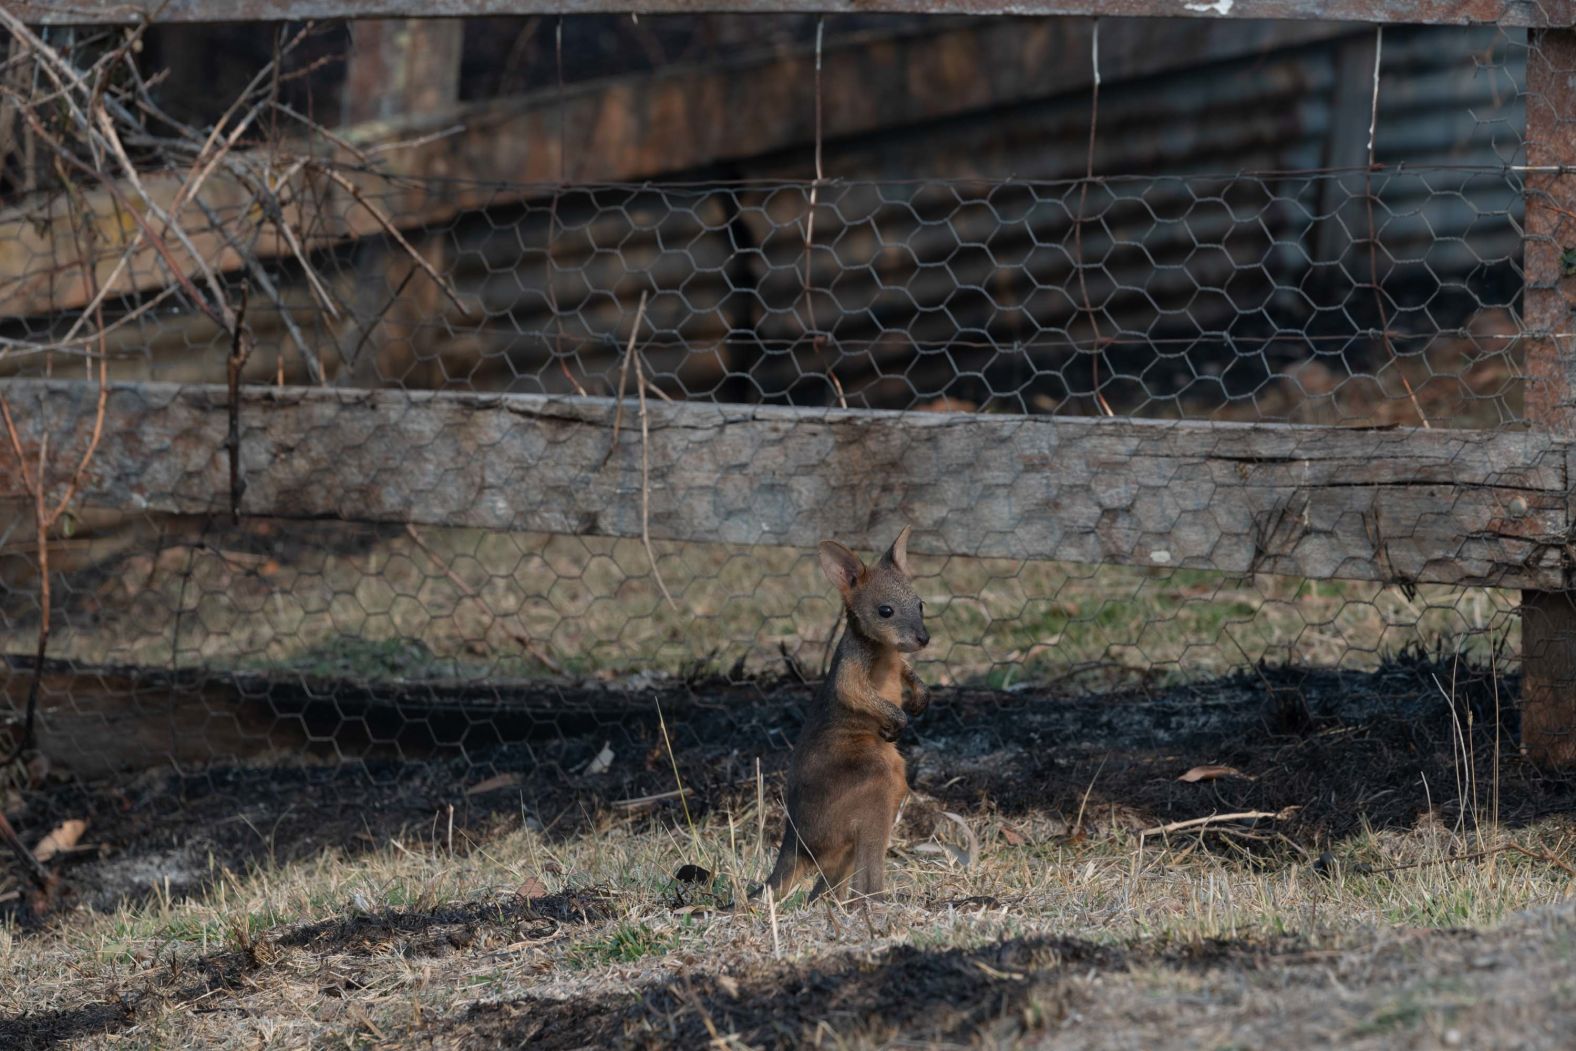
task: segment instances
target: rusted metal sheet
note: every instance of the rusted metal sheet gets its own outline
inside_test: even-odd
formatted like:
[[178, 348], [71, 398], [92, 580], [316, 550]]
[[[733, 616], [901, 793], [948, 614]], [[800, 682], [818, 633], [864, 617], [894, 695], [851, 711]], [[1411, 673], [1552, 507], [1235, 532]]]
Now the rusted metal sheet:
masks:
[[[1103, 26], [1100, 173], [1168, 173], [1118, 180], [1108, 226], [1085, 230], [1085, 251], [1105, 264], [1090, 280], [1095, 301], [1110, 308], [1111, 371], [1144, 375], [1167, 398], [1220, 362], [1252, 365], [1263, 344], [1232, 345], [1235, 302], [1196, 291], [1257, 281], [1283, 338], [1263, 367], [1308, 356], [1298, 305], [1311, 263], [1296, 246], [1326, 223], [1334, 237], [1313, 278], [1342, 266], [1360, 282], [1368, 275], [1362, 175], [1208, 179], [1179, 176], [1187, 171], [1320, 169], [1337, 140], [1366, 154], [1369, 85], [1348, 117], [1336, 112], [1336, 55], [1373, 29], [1319, 24], [1130, 20]], [[1082, 175], [1088, 131], [1088, 23], [1071, 19], [975, 25], [1022, 51], [979, 46], [1006, 67], [1014, 54], [1039, 57], [1004, 73], [996, 110], [971, 121], [924, 122], [946, 98], [827, 115], [841, 129], [883, 120], [914, 125], [879, 137], [845, 133], [825, 146], [827, 173], [895, 181], [822, 186], [816, 224], [817, 320], [848, 352], [837, 365], [851, 404], [901, 409], [946, 393], [983, 401], [973, 390], [1020, 390], [1025, 359], [1009, 351], [1019, 339], [1039, 341], [1031, 366], [1053, 370], [1076, 352], [1067, 338], [1074, 304], [1032, 290], [1064, 286], [1066, 258], [1034, 247], [1067, 244], [1077, 190], [973, 180], [1009, 172], [1038, 179]], [[540, 187], [517, 187], [538, 200], [511, 203], [510, 188], [438, 183], [432, 205], [475, 208], [441, 228], [452, 241], [448, 274], [473, 311], [467, 318], [443, 301], [421, 321], [451, 388], [570, 391], [551, 354], [569, 352], [574, 375], [593, 393], [610, 391], [638, 288], [650, 282], [651, 365], [671, 394], [741, 400], [816, 396], [821, 367], [784, 351], [799, 336], [808, 126], [756, 119], [752, 126], [790, 148], [736, 163], [743, 180], [802, 180], [777, 190], [736, 186], [575, 189], [559, 197], [551, 268], [545, 254], [552, 194]], [[1464, 319], [1448, 310], [1509, 310], [1519, 297], [1520, 175], [1501, 171], [1456, 183], [1448, 172], [1426, 170], [1376, 176], [1384, 247], [1398, 258], [1385, 281], [1429, 306], [1404, 313], [1416, 333], [1450, 329]], [[1377, 147], [1380, 163], [1491, 168], [1520, 140], [1523, 32], [1423, 28], [1387, 31]], [[164, 315], [127, 328], [116, 351], [129, 379], [222, 379], [223, 356], [206, 321]], [[274, 349], [295, 360], [275, 313], [253, 302], [258, 368], [270, 367]], [[1151, 367], [1156, 338], [1198, 340], [1170, 373]], [[1354, 284], [1320, 306], [1349, 305], [1359, 332], [1373, 294]], [[1501, 403], [1473, 402], [1490, 420], [1520, 417], [1520, 384], [1508, 386]], [[298, 310], [295, 322], [326, 347], [337, 335], [312, 309]], [[855, 66], [864, 51], [829, 52], [826, 75]], [[725, 96], [741, 107], [758, 87], [741, 73]], [[730, 348], [733, 387], [719, 394], [720, 347]], [[348, 256], [323, 268], [347, 280], [354, 269]], [[1232, 245], [1232, 253], [1193, 253], [1194, 244]], [[981, 377], [977, 387], [958, 392], [962, 372]], [[871, 40], [868, 51], [919, 46]], [[1506, 279], [1486, 289], [1479, 281], [1490, 271]], [[634, 156], [661, 159], [659, 144]], [[1142, 244], [1148, 254], [1110, 249]]]
[[[1188, 177], [1186, 171], [1318, 169], [1335, 139], [1366, 154], [1371, 78], [1359, 108], [1339, 114], [1331, 102], [1340, 85], [1332, 59], [1345, 41], [1332, 41], [1130, 84], [1108, 79], [1101, 100], [1102, 127], [1118, 129], [1097, 143], [1096, 171], [1169, 174], [1112, 179], [1099, 193], [1104, 222], [1084, 232], [1084, 251], [1103, 265], [1088, 275], [1091, 298], [1109, 319], [1102, 336], [1120, 341], [1105, 363], [1115, 373], [1147, 376], [1155, 393], [1185, 386], [1190, 365], [1175, 356], [1177, 380], [1153, 366], [1158, 342], [1193, 341], [1186, 360], [1202, 375], [1206, 364], [1304, 361], [1309, 323], [1300, 289], [1324, 280], [1320, 336], [1349, 338], [1360, 356], [1372, 309], [1362, 176]], [[894, 182], [840, 182], [819, 189], [814, 274], [817, 325], [844, 351], [837, 368], [851, 403], [899, 409], [957, 390], [960, 373], [983, 377], [970, 391], [1019, 390], [1025, 361], [1009, 349], [1026, 340], [1036, 368], [1060, 369], [1086, 334], [1076, 300], [1048, 291], [1069, 286], [1070, 257], [1046, 246], [1069, 245], [1078, 192], [1069, 183], [901, 182], [906, 176], [1014, 172], [1061, 178], [1081, 175], [1088, 130], [1088, 97], [1070, 93], [967, 124], [827, 145], [827, 170], [867, 172]], [[785, 352], [804, 332], [803, 247], [794, 227], [808, 205], [808, 186], [581, 191], [562, 198], [551, 272], [568, 347], [592, 390], [615, 371], [638, 280], [657, 289], [647, 309], [665, 354], [662, 383], [675, 394], [715, 390], [719, 342], [741, 350], [752, 395], [780, 399], [821, 367]], [[1380, 163], [1481, 168], [1468, 178], [1437, 170], [1376, 177], [1388, 287], [1407, 297], [1393, 313], [1418, 335], [1445, 332], [1516, 304], [1520, 243], [1519, 174], [1492, 171], [1507, 140], [1519, 140], [1517, 41], [1491, 29], [1390, 31], [1378, 137]], [[484, 371], [465, 372], [467, 384], [548, 390], [561, 373], [539, 367], [557, 319], [542, 294], [547, 207], [534, 205], [505, 222], [477, 213], [455, 224], [456, 282], [513, 325], [485, 327]], [[1278, 344], [1246, 342], [1238, 300], [1198, 291], [1259, 288]], [[742, 167], [748, 177], [793, 177], [794, 161], [772, 158]], [[1327, 227], [1332, 253], [1315, 263], [1297, 247]], [[1480, 419], [1514, 419], [1520, 408], [1482, 398]], [[753, 236], [738, 243], [726, 228], [730, 209]], [[1108, 27], [1102, 45], [1120, 46], [1131, 22]], [[1339, 306], [1351, 311], [1338, 332], [1329, 316]], [[457, 332], [467, 321], [450, 310], [443, 322]], [[754, 245], [728, 269], [736, 243]], [[1196, 245], [1230, 246], [1230, 251], [1195, 252]]]
[[[561, 173], [574, 183], [627, 181], [792, 150], [814, 139], [814, 55], [803, 51], [743, 58], [725, 65], [630, 77], [530, 95], [470, 104], [412, 120], [358, 125], [340, 136], [365, 147], [461, 125], [464, 131], [390, 154], [387, 169], [406, 183], [356, 171], [356, 158], [319, 142], [324, 159], [351, 163], [350, 177], [405, 230], [435, 224], [468, 210], [502, 208], [522, 199], [546, 195]], [[834, 141], [1052, 97], [1089, 83], [1090, 26], [1082, 22], [1013, 20], [971, 24], [898, 35], [868, 33], [827, 48], [821, 76], [824, 94], [841, 102], [825, 111], [825, 136]], [[1350, 26], [1153, 21], [1108, 27], [1103, 74], [1112, 84], [1202, 63], [1312, 43], [1350, 30]], [[27, 201], [0, 212], [0, 316], [29, 316], [70, 309], [85, 302], [74, 227], [63, 200]], [[286, 218], [310, 233], [311, 248], [382, 231], [378, 221], [329, 182], [303, 174], [282, 191]], [[88, 191], [80, 198], [97, 222], [100, 281], [108, 281], [134, 228], [108, 191]], [[200, 197], [212, 215], [234, 218], [231, 235], [249, 243], [258, 220], [250, 190], [223, 171], [206, 181]], [[224, 236], [193, 203], [184, 216], [190, 238], [217, 271], [239, 265]], [[168, 282], [167, 261], [147, 245], [118, 277], [117, 291], [142, 291]], [[167, 206], [179, 190], [183, 172], [143, 176], [148, 190]], [[1058, 120], [1070, 142], [1087, 134], [1085, 106], [1079, 104]], [[254, 249], [262, 257], [289, 253], [288, 245], [266, 224]], [[1082, 153], [1058, 139], [1046, 154], [1059, 162]], [[1254, 136], [1286, 123], [1283, 115], [1265, 114]], [[560, 120], [569, 132], [560, 158]], [[1188, 98], [1201, 107], [1210, 101], [1195, 91]]]
[[642, 0], [310, 0], [25, 0], [13, 6], [26, 21], [43, 24], [129, 23], [153, 16], [162, 21], [197, 22], [389, 17], [439, 17], [488, 15], [621, 13], [666, 14], [706, 12], [871, 14], [880, 12], [967, 15], [1060, 15], [1324, 20], [1403, 24], [1461, 25], [1490, 22], [1511, 26], [1561, 26], [1573, 22], [1571, 0]]

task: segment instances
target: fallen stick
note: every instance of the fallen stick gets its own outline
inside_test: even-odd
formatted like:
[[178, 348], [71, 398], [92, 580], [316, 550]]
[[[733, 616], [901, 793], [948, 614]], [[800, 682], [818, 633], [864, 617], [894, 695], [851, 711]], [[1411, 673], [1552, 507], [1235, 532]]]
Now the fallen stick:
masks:
[[633, 808], [675, 798], [688, 794], [689, 789], [682, 788], [640, 797], [613, 801], [609, 805], [613, 807], [624, 808]]
[[1300, 806], [1289, 806], [1277, 812], [1259, 811], [1248, 811], [1209, 815], [1203, 817], [1178, 821], [1142, 830], [1139, 833], [1140, 839], [1152, 835], [1162, 835], [1185, 830], [1238, 821], [1267, 819], [1284, 820], [1300, 809]]

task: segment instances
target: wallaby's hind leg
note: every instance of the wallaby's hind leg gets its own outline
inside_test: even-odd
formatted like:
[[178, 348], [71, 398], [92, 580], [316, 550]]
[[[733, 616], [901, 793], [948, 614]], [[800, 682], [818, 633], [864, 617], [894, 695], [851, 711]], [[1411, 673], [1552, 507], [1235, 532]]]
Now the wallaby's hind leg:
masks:
[[862, 828], [856, 843], [854, 873], [851, 889], [854, 894], [869, 899], [880, 899], [884, 897], [884, 873], [888, 834], [886, 828]]
[[773, 870], [761, 891], [769, 890], [776, 901], [781, 901], [813, 869], [813, 863], [809, 857], [802, 852], [795, 837], [790, 833], [786, 838]]
[[830, 892], [837, 898], [845, 896], [853, 873], [854, 855], [854, 844], [849, 844], [823, 858], [818, 858], [820, 875], [809, 900], [814, 901], [822, 894]]
[[873, 801], [866, 818], [856, 830], [853, 892], [868, 899], [880, 899], [885, 897], [884, 885], [887, 850], [899, 811], [907, 795], [906, 782], [899, 791], [892, 792], [878, 802]]

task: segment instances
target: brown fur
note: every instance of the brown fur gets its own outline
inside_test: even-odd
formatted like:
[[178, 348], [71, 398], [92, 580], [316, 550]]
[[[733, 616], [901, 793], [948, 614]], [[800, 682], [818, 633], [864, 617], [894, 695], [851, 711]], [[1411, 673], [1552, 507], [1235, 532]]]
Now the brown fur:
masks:
[[927, 707], [928, 695], [906, 657], [928, 643], [921, 602], [911, 586], [906, 557], [907, 527], [875, 566], [866, 568], [852, 551], [830, 540], [820, 544], [821, 567], [842, 595], [848, 623], [791, 758], [786, 791], [787, 823], [779, 858], [765, 886], [778, 900], [808, 876], [819, 874], [810, 900], [829, 890], [841, 896], [879, 896], [883, 893], [885, 854], [899, 808], [908, 791], [905, 763], [893, 744], [909, 720]]

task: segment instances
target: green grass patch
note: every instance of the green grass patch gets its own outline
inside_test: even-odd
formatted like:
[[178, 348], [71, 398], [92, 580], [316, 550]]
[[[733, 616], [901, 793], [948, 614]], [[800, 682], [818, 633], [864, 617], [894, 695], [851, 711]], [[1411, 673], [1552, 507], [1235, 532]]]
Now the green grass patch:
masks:
[[570, 960], [575, 966], [588, 967], [620, 963], [632, 963], [648, 957], [663, 955], [678, 946], [679, 938], [676, 932], [660, 932], [642, 922], [624, 921], [601, 938], [582, 942], [571, 951]]

